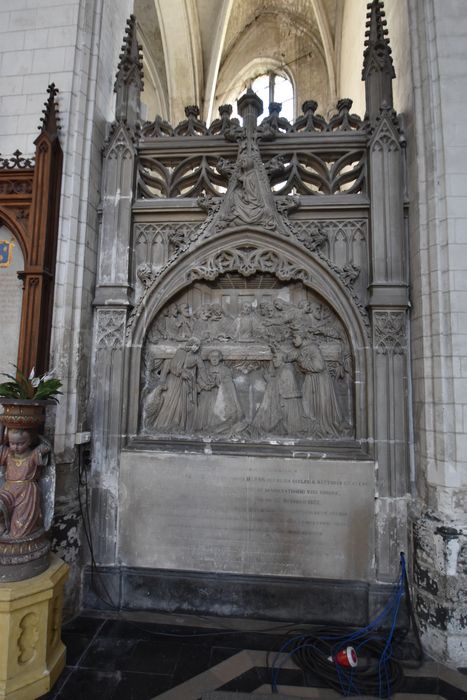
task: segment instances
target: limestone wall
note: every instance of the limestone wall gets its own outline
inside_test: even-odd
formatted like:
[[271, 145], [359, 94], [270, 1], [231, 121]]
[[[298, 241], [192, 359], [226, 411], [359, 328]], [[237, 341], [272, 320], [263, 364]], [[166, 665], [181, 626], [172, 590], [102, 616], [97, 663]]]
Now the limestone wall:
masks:
[[464, 234], [467, 215], [467, 198], [465, 194], [467, 144], [462, 116], [467, 84], [465, 74], [467, 18], [463, 4], [457, 0], [451, 0], [441, 5], [431, 0], [425, 3], [409, 2], [414, 88], [414, 142], [409, 165], [411, 200], [411, 226], [413, 305], [413, 364], [415, 452], [419, 493], [425, 502], [420, 518], [415, 524], [415, 574], [418, 591], [417, 604], [426, 645], [430, 652], [459, 664], [465, 659], [466, 647], [465, 619], [467, 608], [465, 573], [467, 490], [465, 464], [467, 453], [465, 405], [467, 337], [465, 324], [467, 304], [466, 280], [467, 250]]
[[[77, 507], [75, 434], [86, 427], [88, 388], [89, 333], [97, 238], [97, 207], [100, 195], [101, 159], [100, 152], [105, 136], [106, 122], [112, 121], [114, 104], [113, 83], [126, 20], [131, 11], [132, 1], [126, 0], [3, 0], [0, 9], [0, 152], [7, 155], [17, 149], [32, 154], [48, 83], [55, 82], [60, 91], [58, 105], [61, 121], [61, 143], [64, 153], [61, 208], [57, 257], [51, 364], [64, 383], [64, 392], [55, 421], [55, 446], [58, 467], [56, 549], [69, 561], [76, 561], [79, 553]], [[68, 583], [75, 596], [79, 594], [75, 570]]]
[[[459, 664], [465, 656], [465, 614], [466, 608], [464, 563], [466, 547], [466, 479], [465, 464], [467, 453], [465, 389], [467, 337], [466, 332], [467, 295], [466, 278], [467, 258], [465, 236], [467, 201], [465, 190], [467, 151], [464, 117], [467, 81], [465, 74], [467, 18], [464, 5], [460, 0], [418, 2], [414, 0], [387, 0], [385, 6], [396, 74], [394, 100], [396, 110], [404, 115], [407, 143], [411, 303], [414, 456], [412, 472], [419, 501], [414, 500], [415, 581], [417, 588], [417, 608], [426, 646], [431, 654]], [[366, 1], [347, 0], [344, 13], [341, 58], [340, 92], [353, 98], [355, 111], [363, 111], [364, 94], [355, 65], [363, 45], [363, 23]]]

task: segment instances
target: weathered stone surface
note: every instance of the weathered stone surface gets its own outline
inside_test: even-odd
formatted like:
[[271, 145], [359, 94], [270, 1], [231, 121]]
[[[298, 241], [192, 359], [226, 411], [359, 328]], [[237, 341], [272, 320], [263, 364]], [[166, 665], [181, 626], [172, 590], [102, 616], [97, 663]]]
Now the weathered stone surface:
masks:
[[413, 524], [414, 567], [415, 607], [426, 650], [439, 656], [444, 660], [462, 666], [465, 662], [467, 647], [466, 641], [467, 619], [467, 522], [448, 520], [443, 514], [425, 510]]

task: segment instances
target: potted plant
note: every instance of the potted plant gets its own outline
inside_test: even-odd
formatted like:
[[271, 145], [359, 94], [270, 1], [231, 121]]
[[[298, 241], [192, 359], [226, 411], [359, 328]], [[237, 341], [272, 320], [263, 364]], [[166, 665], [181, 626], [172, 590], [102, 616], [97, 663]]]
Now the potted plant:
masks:
[[34, 367], [27, 378], [16, 366], [16, 375], [4, 374], [9, 380], [0, 384], [0, 403], [4, 408], [4, 412], [0, 417], [0, 422], [8, 428], [37, 429], [44, 423], [45, 406], [58, 402], [58, 396], [62, 393], [60, 389], [62, 385], [61, 381], [53, 376], [53, 372], [49, 372], [41, 376], [36, 376]]

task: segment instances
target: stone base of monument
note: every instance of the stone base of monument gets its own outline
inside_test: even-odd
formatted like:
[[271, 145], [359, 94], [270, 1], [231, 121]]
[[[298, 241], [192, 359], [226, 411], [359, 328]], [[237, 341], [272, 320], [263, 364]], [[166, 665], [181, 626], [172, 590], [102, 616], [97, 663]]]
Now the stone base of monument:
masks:
[[68, 573], [68, 565], [52, 554], [48, 568], [41, 574], [23, 581], [0, 583], [0, 700], [34, 700], [49, 691], [65, 666], [65, 647], [61, 640], [61, 628], [64, 584]]

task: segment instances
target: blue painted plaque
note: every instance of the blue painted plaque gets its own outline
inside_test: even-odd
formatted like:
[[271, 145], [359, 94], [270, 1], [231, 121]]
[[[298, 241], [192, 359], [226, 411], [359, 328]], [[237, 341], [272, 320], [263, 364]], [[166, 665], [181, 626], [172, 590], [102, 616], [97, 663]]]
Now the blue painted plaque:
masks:
[[13, 247], [14, 243], [12, 241], [2, 240], [0, 242], [0, 267], [7, 267], [11, 264]]

